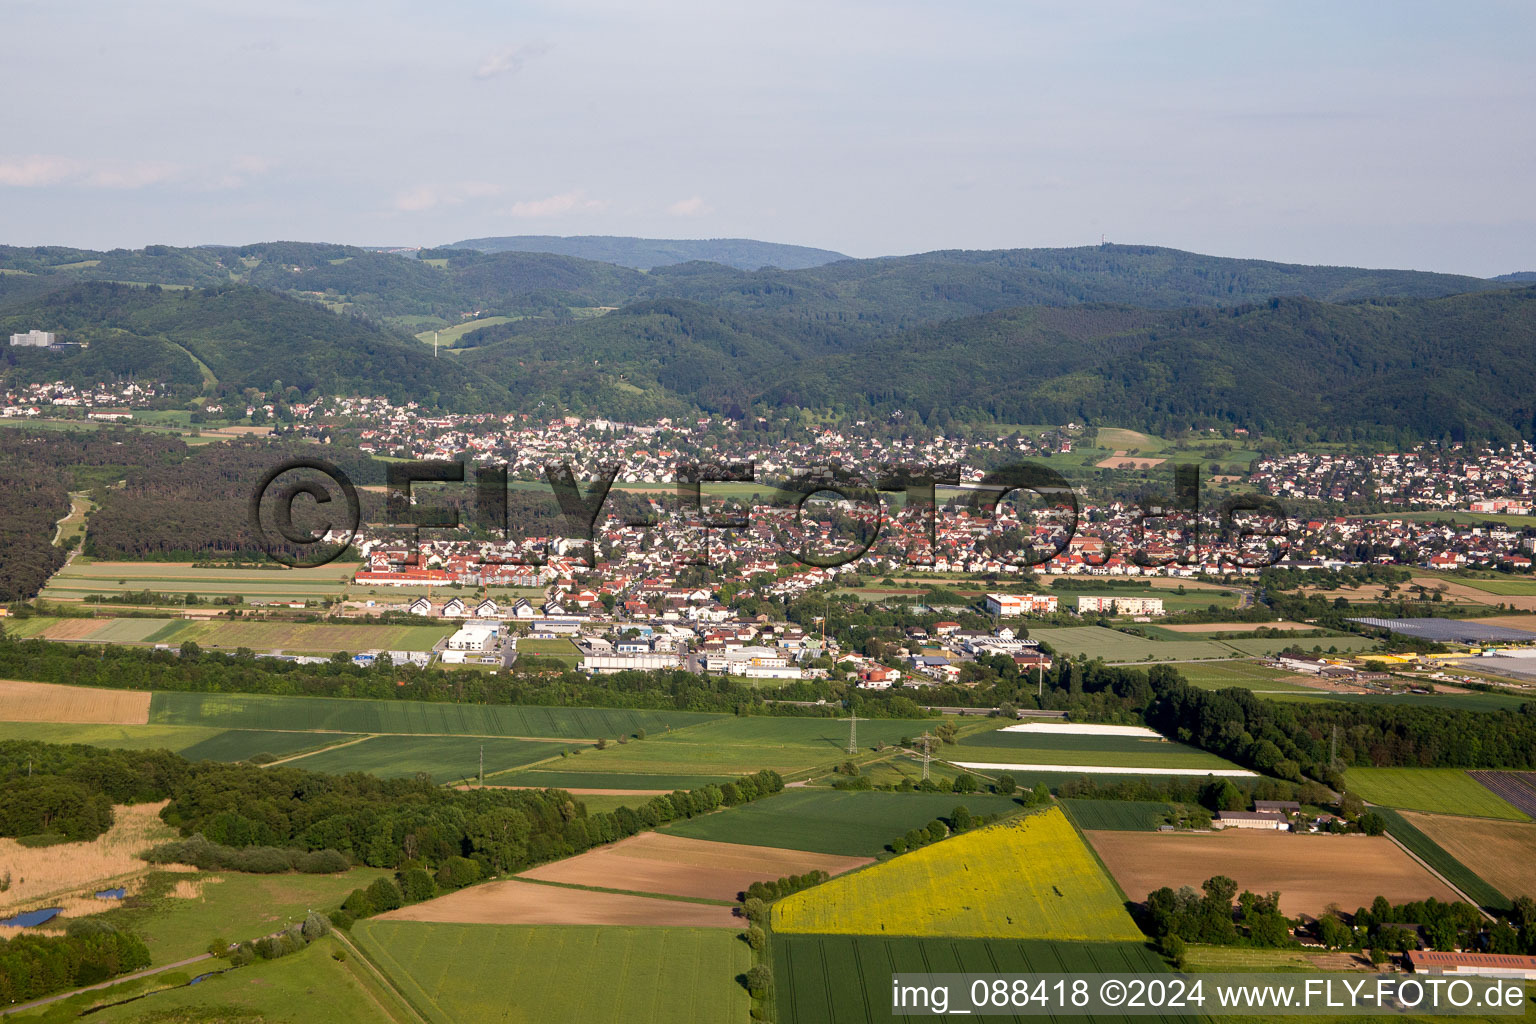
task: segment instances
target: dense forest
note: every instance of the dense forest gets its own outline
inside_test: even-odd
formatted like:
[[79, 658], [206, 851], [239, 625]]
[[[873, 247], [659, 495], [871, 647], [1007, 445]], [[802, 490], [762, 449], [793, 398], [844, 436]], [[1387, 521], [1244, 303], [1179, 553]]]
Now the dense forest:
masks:
[[522, 235], [475, 238], [454, 243], [452, 248], [494, 253], [511, 251], [549, 253], [608, 263], [640, 270], [695, 261], [709, 262], [747, 271], [771, 267], [785, 270], [804, 269], [849, 258], [840, 253], [809, 247], [730, 238], [700, 240], [654, 239], [614, 236], [555, 236]]
[[9, 427], [0, 431], [0, 477], [6, 484], [0, 492], [0, 602], [30, 599], [63, 563], [69, 549], [54, 544], [57, 521], [69, 513], [71, 506], [70, 491], [87, 491], [100, 500], [109, 492], [104, 485], [139, 467], [161, 467], [176, 464], [187, 450], [179, 439], [121, 428], [72, 431], [35, 431]]
[[[536, 408], [640, 420], [701, 410], [739, 417], [789, 406], [860, 418], [897, 416], [940, 430], [956, 422], [1088, 422], [1168, 433], [1191, 428], [1238, 426], [1291, 439], [1506, 440], [1536, 432], [1526, 353], [1536, 341], [1535, 291], [1518, 283], [1410, 272], [1285, 265], [1134, 246], [934, 253], [874, 260], [844, 260], [801, 269], [748, 271], [697, 261], [640, 271], [568, 255], [459, 248], [425, 251], [417, 259], [343, 246], [269, 243], [236, 249], [114, 251], [0, 248], [0, 330], [51, 329], [92, 346], [83, 351], [5, 353], [4, 380], [164, 377], [180, 399], [200, 389], [227, 396], [247, 387], [298, 394], [362, 392], [457, 409]], [[465, 318], [498, 317], [437, 360], [410, 334], [422, 320], [454, 324]], [[191, 286], [178, 292], [100, 282], [100, 278]]]

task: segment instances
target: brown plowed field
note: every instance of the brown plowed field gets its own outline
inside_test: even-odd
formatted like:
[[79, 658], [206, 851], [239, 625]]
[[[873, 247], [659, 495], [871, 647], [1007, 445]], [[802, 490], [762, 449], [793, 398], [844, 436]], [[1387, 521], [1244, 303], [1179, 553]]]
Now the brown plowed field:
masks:
[[1236, 829], [1210, 834], [1089, 831], [1087, 837], [1129, 899], [1140, 901], [1160, 886], [1197, 888], [1209, 877], [1223, 874], [1236, 880], [1240, 888], [1260, 893], [1281, 892], [1281, 910], [1288, 915], [1320, 915], [1333, 903], [1349, 912], [1383, 894], [1394, 905], [1432, 897], [1455, 901], [1455, 894], [1386, 837], [1312, 835]]
[[715, 842], [648, 832], [560, 861], [543, 865], [522, 874], [524, 878], [700, 898], [733, 900], [754, 881], [772, 881], [784, 876], [818, 870], [837, 875], [872, 862], [871, 858], [851, 857]]
[[0, 680], [0, 721], [87, 724], [139, 725], [148, 723], [151, 696], [150, 692], [113, 690], [8, 680]]
[[1536, 823], [1530, 823], [1401, 811], [1402, 816], [1481, 878], [1509, 897], [1536, 896], [1536, 833]]
[[487, 883], [380, 915], [377, 919], [448, 923], [626, 925], [741, 928], [744, 922], [734, 916], [730, 907], [567, 888], [512, 880]]

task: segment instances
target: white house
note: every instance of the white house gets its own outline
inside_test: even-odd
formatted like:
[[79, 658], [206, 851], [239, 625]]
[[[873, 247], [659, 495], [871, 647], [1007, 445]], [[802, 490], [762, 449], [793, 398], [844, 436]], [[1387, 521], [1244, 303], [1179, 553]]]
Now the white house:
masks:
[[444, 604], [440, 610], [441, 617], [462, 617], [465, 613], [465, 605], [461, 599], [454, 597]]
[[500, 617], [500, 609], [497, 603], [494, 599], [487, 598], [479, 603], [475, 608], [474, 613], [476, 618], [495, 619]]

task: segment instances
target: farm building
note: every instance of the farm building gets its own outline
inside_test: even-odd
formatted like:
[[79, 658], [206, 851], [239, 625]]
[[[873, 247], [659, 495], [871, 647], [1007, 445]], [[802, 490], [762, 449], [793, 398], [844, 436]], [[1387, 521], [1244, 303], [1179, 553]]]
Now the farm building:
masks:
[[1527, 981], [1536, 981], [1536, 956], [1417, 950], [1406, 953], [1409, 968], [1415, 973], [1452, 974], [1507, 978], [1522, 978]]
[[1218, 813], [1215, 825], [1219, 828], [1239, 828], [1284, 831], [1290, 828], [1285, 816], [1277, 812], [1222, 811]]

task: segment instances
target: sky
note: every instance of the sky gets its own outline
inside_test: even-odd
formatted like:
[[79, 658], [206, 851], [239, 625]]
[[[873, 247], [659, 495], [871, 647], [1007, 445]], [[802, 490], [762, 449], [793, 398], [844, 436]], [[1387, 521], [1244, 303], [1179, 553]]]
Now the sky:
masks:
[[1133, 243], [1292, 262], [1437, 270], [1486, 276], [1536, 268], [1536, 60], [1536, 5], [1520, 2], [1248, 2], [785, 0], [770, 3], [466, 0], [261, 0], [7, 0], [2, 15], [9, 70], [0, 116], [0, 244], [101, 248], [291, 240], [430, 246], [483, 235], [611, 234], [674, 238], [745, 237], [823, 247], [860, 257], [938, 250]]

